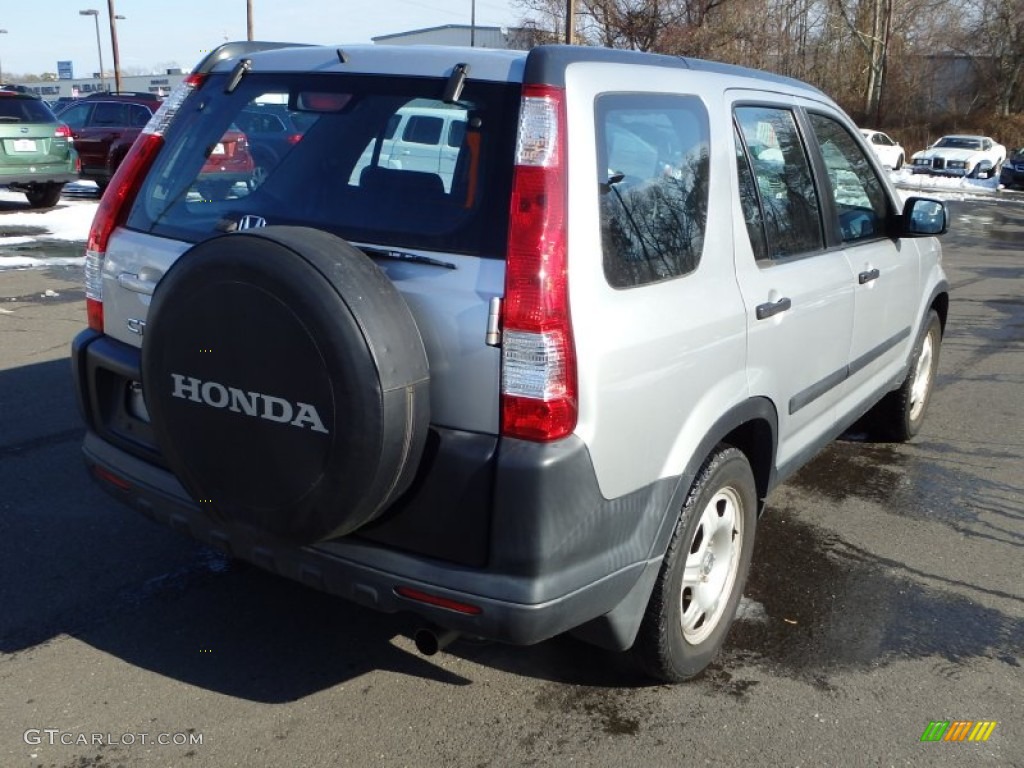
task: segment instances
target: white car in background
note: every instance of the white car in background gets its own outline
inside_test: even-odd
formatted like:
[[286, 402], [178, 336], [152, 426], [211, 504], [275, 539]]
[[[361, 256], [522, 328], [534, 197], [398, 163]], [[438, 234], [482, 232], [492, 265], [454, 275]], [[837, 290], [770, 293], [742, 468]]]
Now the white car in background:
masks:
[[912, 159], [913, 173], [919, 173], [976, 178], [990, 178], [997, 174], [1006, 157], [1006, 148], [989, 137], [973, 135], [949, 135], [941, 138], [925, 150], [914, 154]]
[[902, 169], [905, 159], [905, 150], [901, 145], [885, 133], [875, 130], [862, 128], [861, 133], [883, 166], [896, 170]]

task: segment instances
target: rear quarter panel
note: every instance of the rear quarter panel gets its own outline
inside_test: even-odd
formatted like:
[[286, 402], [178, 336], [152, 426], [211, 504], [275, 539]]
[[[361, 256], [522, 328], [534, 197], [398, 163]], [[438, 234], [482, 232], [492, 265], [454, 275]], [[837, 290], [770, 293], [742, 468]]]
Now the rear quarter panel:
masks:
[[[732, 134], [723, 135], [713, 116], [721, 110], [720, 76], [654, 67], [580, 63], [569, 66], [566, 75], [569, 147], [570, 245], [570, 300], [579, 370], [579, 419], [576, 432], [589, 448], [603, 496], [615, 498], [665, 477], [679, 475], [716, 419], [746, 397], [744, 311], [732, 268], [732, 234], [729, 226], [731, 191], [728, 175], [719, 171], [727, 167]], [[599, 93], [676, 93], [697, 95], [712, 116], [710, 144], [711, 168], [708, 222], [701, 261], [693, 273], [654, 284], [626, 289], [613, 289], [605, 278], [602, 261], [595, 128], [595, 99]]]

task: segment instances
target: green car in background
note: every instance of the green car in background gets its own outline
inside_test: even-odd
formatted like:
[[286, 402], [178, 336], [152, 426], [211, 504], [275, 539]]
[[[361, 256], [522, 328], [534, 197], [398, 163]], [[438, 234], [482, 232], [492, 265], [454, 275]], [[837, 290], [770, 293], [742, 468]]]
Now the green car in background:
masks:
[[48, 106], [39, 97], [8, 86], [0, 85], [0, 185], [25, 193], [31, 208], [53, 207], [59, 201], [64, 183], [77, 180], [78, 159], [72, 143], [70, 129], [56, 118]]

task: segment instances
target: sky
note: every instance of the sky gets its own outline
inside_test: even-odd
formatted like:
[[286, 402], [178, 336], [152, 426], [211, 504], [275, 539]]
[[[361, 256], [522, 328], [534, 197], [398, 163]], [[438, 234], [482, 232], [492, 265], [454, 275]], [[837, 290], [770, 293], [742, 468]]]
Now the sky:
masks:
[[[320, 44], [369, 43], [376, 36], [447, 24], [469, 24], [474, 2], [478, 26], [514, 26], [523, 13], [509, 0], [253, 0], [254, 39]], [[115, 13], [126, 18], [116, 22], [121, 70], [161, 73], [170, 66], [190, 70], [207, 51], [226, 40], [241, 40], [246, 38], [246, 0], [113, 0]], [[0, 0], [0, 53], [0, 72], [23, 75], [57, 71], [57, 60], [72, 60], [75, 77], [87, 77], [99, 69], [94, 18], [78, 14], [80, 10], [97, 9], [104, 67], [112, 70], [107, 0]]]

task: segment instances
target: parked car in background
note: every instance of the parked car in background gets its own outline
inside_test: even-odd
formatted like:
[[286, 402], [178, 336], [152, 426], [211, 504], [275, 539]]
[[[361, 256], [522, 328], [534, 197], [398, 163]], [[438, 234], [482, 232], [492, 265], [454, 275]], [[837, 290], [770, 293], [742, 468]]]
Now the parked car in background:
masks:
[[[93, 180], [104, 191], [133, 144], [162, 102], [157, 94], [142, 92], [108, 92], [94, 94], [66, 106], [60, 113], [60, 117], [70, 128], [81, 163], [80, 178]], [[229, 195], [233, 186], [240, 182], [250, 183], [254, 169], [253, 159], [248, 150], [246, 135], [233, 125], [209, 150], [206, 162], [197, 178], [197, 192], [206, 199], [222, 199]]]
[[236, 127], [247, 136], [249, 149], [253, 159], [252, 183], [257, 186], [264, 180], [268, 171], [278, 165], [283, 157], [301, 140], [303, 135], [312, 122], [308, 114], [288, 109], [287, 105], [258, 102], [241, 111], [235, 122]]
[[1010, 150], [1008, 156], [1001, 169], [999, 180], [999, 184], [1008, 188], [1024, 188], [1024, 147]]
[[80, 177], [94, 181], [103, 191], [135, 140], [161, 103], [161, 99], [155, 94], [142, 92], [116, 93], [97, 93], [65, 105], [58, 113], [61, 120], [70, 127], [76, 149], [81, 159]]
[[223, 200], [235, 194], [235, 186], [240, 183], [248, 190], [253, 184], [255, 166], [253, 157], [250, 151], [247, 136], [234, 125], [230, 125], [211, 149], [196, 179], [196, 189], [202, 198], [208, 200]]
[[997, 174], [1006, 157], [1006, 148], [990, 137], [973, 135], [949, 135], [941, 138], [925, 150], [915, 153], [912, 159], [913, 173], [980, 178], [990, 178]]
[[861, 128], [861, 132], [882, 164], [894, 170], [902, 169], [905, 159], [905, 150], [900, 144], [883, 132], [871, 129]]
[[38, 97], [18, 88], [0, 85], [0, 184], [24, 193], [30, 205], [35, 208], [54, 206], [59, 201], [64, 184], [77, 179], [78, 159], [70, 139], [70, 129], [58, 120], [46, 104]]

